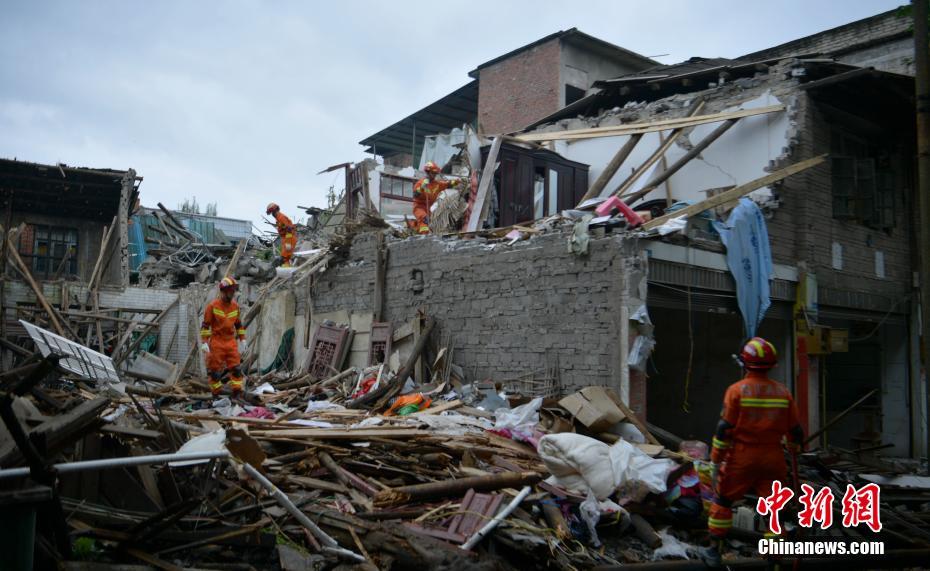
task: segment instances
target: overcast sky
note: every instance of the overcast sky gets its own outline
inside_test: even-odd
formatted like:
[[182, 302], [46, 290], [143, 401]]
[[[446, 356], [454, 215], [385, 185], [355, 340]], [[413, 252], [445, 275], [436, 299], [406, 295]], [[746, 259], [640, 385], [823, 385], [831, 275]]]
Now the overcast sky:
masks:
[[330, 184], [341, 190], [339, 173], [314, 174], [327, 166], [363, 158], [361, 140], [468, 82], [467, 72], [483, 62], [556, 31], [572, 27], [668, 64], [692, 57], [734, 57], [892, 9], [903, 1], [861, 0], [700, 1], [673, 0], [573, 1], [319, 2], [3, 1], [0, 19], [0, 157], [36, 162], [119, 169], [135, 168], [145, 179], [141, 187], [143, 204], [175, 207], [186, 197], [196, 196], [200, 203], [218, 202], [219, 215], [259, 221], [267, 202], [274, 200], [297, 219], [296, 205], [323, 205]]

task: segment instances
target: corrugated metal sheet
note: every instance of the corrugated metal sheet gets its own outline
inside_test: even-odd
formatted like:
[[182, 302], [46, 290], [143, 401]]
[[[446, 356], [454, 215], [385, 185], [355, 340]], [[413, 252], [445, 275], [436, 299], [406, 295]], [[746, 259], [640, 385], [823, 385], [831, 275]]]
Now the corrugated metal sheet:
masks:
[[[648, 281], [651, 282], [698, 288], [723, 292], [731, 292], [735, 294], [736, 288], [735, 282], [730, 272], [658, 260], [649, 260]], [[795, 301], [795, 288], [792, 282], [777, 279], [771, 281], [771, 298], [774, 300]]]

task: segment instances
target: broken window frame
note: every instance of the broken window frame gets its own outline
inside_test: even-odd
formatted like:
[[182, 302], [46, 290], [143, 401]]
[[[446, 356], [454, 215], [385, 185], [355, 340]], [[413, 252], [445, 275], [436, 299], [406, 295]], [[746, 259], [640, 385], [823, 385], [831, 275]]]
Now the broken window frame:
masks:
[[[40, 280], [46, 280], [55, 275], [64, 258], [70, 249], [70, 255], [61, 275], [77, 275], [79, 270], [78, 265], [79, 233], [76, 228], [43, 224], [28, 224], [30, 232], [21, 232], [17, 251], [29, 267], [34, 277]], [[40, 243], [45, 243], [45, 254], [40, 254]], [[60, 255], [55, 255], [56, 246], [63, 246]], [[31, 240], [30, 248], [26, 249], [24, 240]]]
[[870, 146], [866, 140], [839, 129], [834, 128], [831, 133], [831, 179], [832, 213], [834, 219], [855, 221], [877, 230], [890, 231], [895, 227], [895, 198], [899, 179], [889, 165], [892, 159], [888, 154], [880, 155]]
[[[410, 202], [413, 203], [413, 187], [416, 183], [418, 179], [393, 174], [381, 173], [380, 184], [380, 197]], [[393, 192], [399, 183], [401, 186], [401, 194], [397, 194]], [[409, 185], [409, 194], [404, 194], [407, 190], [408, 183]], [[384, 184], [389, 181], [388, 185]]]

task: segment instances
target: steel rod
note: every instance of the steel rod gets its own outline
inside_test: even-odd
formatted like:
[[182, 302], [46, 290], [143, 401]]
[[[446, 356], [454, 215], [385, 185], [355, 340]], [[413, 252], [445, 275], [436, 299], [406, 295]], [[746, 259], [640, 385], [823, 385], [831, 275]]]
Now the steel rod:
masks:
[[[229, 456], [227, 450], [217, 451], [196, 452], [130, 457], [113, 458], [56, 464], [51, 467], [61, 473], [66, 473], [115, 468], [140, 465], [161, 464], [179, 461], [202, 460], [225, 458]], [[28, 467], [0, 470], [0, 480], [27, 476], [31, 473]]]

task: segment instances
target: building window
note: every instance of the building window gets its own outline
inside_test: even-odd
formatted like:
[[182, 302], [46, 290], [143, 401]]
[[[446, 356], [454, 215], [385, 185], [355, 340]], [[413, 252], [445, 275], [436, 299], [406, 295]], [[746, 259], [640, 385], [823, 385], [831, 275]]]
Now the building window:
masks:
[[65, 275], [76, 275], [78, 271], [77, 257], [78, 247], [78, 233], [76, 229], [41, 225], [27, 225], [19, 237], [19, 253], [37, 279], [47, 279], [59, 277]]
[[380, 196], [388, 198], [411, 201], [413, 200], [413, 187], [416, 182], [415, 179], [394, 175], [382, 174], [380, 180]]
[[895, 226], [895, 195], [898, 183], [892, 167], [892, 158], [888, 153], [872, 149], [864, 140], [839, 132], [834, 132], [831, 143], [831, 160], [833, 211], [834, 218], [857, 221], [875, 229], [890, 230]]
[[565, 84], [565, 106], [569, 105], [581, 99], [585, 96], [586, 91], [585, 90], [569, 84]]

